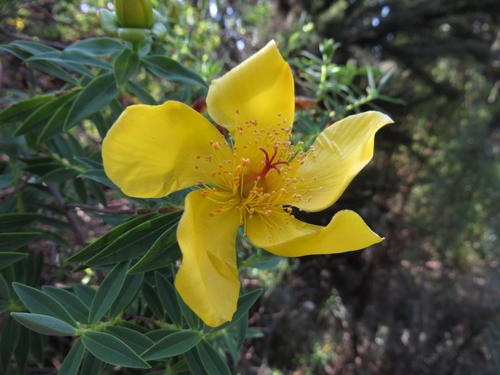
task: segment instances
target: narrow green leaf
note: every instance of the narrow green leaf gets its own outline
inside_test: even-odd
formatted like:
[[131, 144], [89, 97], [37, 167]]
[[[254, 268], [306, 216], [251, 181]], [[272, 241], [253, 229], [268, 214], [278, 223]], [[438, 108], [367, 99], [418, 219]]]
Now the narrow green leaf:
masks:
[[107, 105], [118, 95], [119, 91], [116, 85], [113, 74], [107, 73], [94, 78], [91, 82], [80, 91], [73, 104], [66, 118], [64, 128], [69, 129], [85, 118], [97, 112]]
[[137, 331], [124, 327], [115, 326], [111, 326], [106, 329], [106, 332], [111, 334], [126, 343], [138, 354], [142, 353], [154, 344], [154, 343], [150, 338], [143, 334]]
[[3, 44], [5, 45], [0, 45], [0, 51], [3, 51], [13, 55], [14, 56], [23, 61], [30, 57], [32, 55], [31, 54], [19, 48], [16, 48], [12, 46], [7, 45]]
[[152, 286], [147, 283], [144, 283], [142, 289], [142, 293], [146, 301], [148, 308], [152, 311], [155, 318], [159, 320], [164, 320], [164, 314], [162, 306], [157, 294], [155, 290]]
[[233, 322], [239, 321], [250, 309], [258, 299], [261, 295], [264, 289], [257, 289], [240, 296], [238, 303], [237, 311], [235, 313], [233, 317]]
[[111, 188], [115, 190], [119, 190], [119, 188], [108, 178], [103, 169], [98, 169], [100, 170], [95, 169], [97, 170], [90, 170], [85, 172], [78, 175], [78, 177], [92, 180]]
[[89, 352], [85, 352], [84, 358], [79, 375], [91, 375], [102, 374], [104, 369], [107, 365], [103, 362], [101, 361]]
[[43, 105], [54, 99], [54, 95], [44, 95], [28, 99], [15, 104], [1, 111], [0, 112], [0, 123], [4, 124], [18, 121], [22, 119], [25, 119], [28, 114], [30, 114], [38, 108]]
[[238, 337], [237, 345], [239, 349], [240, 348], [244, 341], [247, 335], [248, 327], [248, 321], [249, 315], [247, 311], [236, 323], [236, 330]]
[[188, 365], [190, 371], [192, 375], [212, 375], [207, 372], [204, 367], [202, 363], [196, 348], [194, 348], [189, 351], [185, 353], [184, 354], [184, 358], [185, 358]]
[[10, 213], [6, 214], [0, 214], [0, 232], [11, 232], [22, 227], [32, 223], [35, 221], [40, 219], [44, 217], [43, 215], [35, 213]]
[[106, 62], [98, 59], [89, 54], [77, 49], [68, 49], [64, 51], [48, 52], [43, 54], [39, 54], [32, 57], [26, 60], [27, 62], [38, 61], [43, 60], [61, 64], [64, 66], [71, 66], [75, 64], [82, 65], [87, 65], [97, 67], [108, 70], [112, 67]]
[[116, 59], [113, 67], [116, 83], [120, 86], [124, 85], [127, 81], [135, 75], [139, 67], [140, 61], [138, 56], [136, 52], [127, 48], [118, 55]]
[[142, 60], [145, 64], [148, 70], [159, 77], [175, 82], [183, 83], [193, 85], [198, 85], [204, 87], [208, 87], [207, 83], [195, 72], [174, 60], [164, 56], [154, 55], [156, 56], [150, 56], [142, 57]]
[[66, 167], [61, 167], [63, 168], [58, 168], [53, 170], [42, 176], [42, 180], [47, 183], [59, 183], [66, 182], [74, 178], [78, 175], [78, 173], [75, 169]]
[[226, 360], [222, 358], [218, 352], [206, 341], [202, 340], [196, 347], [198, 353], [202, 363], [205, 369], [209, 374], [226, 375], [232, 375], [228, 367]]
[[178, 325], [182, 325], [182, 315], [178, 300], [175, 289], [171, 282], [159, 273], [155, 272], [155, 277], [157, 292], [161, 303], [163, 307], [167, 312], [172, 321], [173, 322]]
[[21, 233], [0, 233], [0, 251], [15, 250], [25, 245], [31, 241], [41, 236], [43, 234], [39, 232], [23, 232]]
[[30, 53], [35, 55], [48, 52], [57, 51], [55, 48], [46, 45], [38, 42], [30, 41], [17, 40], [8, 44], [11, 46], [14, 46], [22, 49]]
[[109, 38], [89, 38], [75, 43], [67, 47], [65, 51], [70, 52], [78, 51], [84, 53], [96, 56], [114, 55], [125, 47], [123, 43], [120, 42], [115, 39]]
[[37, 365], [41, 367], [44, 362], [44, 350], [45, 346], [44, 341], [46, 338], [45, 336], [37, 333], [33, 331], [30, 331], [30, 353], [34, 359]]
[[77, 85], [77, 80], [67, 72], [63, 69], [57, 66], [52, 63], [45, 61], [34, 61], [30, 63], [29, 62], [29, 66], [35, 69], [57, 78], [73, 85]]
[[85, 348], [89, 351], [96, 357], [102, 361], [113, 365], [117, 365], [132, 368], [139, 368], [144, 369], [152, 367], [132, 350], [129, 346], [119, 339], [107, 333], [90, 331], [85, 333], [81, 338]]
[[75, 321], [63, 306], [62, 306], [53, 298], [39, 290], [16, 282], [15, 281], [12, 285], [16, 293], [26, 308], [30, 311], [36, 314], [43, 314], [58, 318], [66, 322], [75, 327], [77, 325]]
[[[138, 225], [128, 231], [119, 237], [90, 259], [85, 263], [92, 265], [111, 264], [110, 262], [117, 259], [110, 259], [110, 255], [117, 253], [125, 253], [126, 249], [131, 249], [132, 257], [136, 257], [142, 255], [139, 251], [139, 245], [147, 245], [148, 241], [155, 240], [161, 230], [166, 226], [171, 225], [175, 222], [177, 222], [180, 216], [179, 211], [167, 214], [161, 215]], [[106, 261], [101, 261], [102, 259], [106, 259]]]
[[165, 337], [146, 350], [141, 356], [147, 360], [155, 360], [167, 358], [183, 354], [199, 343], [202, 337], [200, 332], [192, 330], [183, 330], [171, 334]]
[[25, 373], [25, 367], [27, 359], [29, 354], [30, 348], [30, 331], [24, 327], [20, 327], [19, 333], [19, 337], [17, 345], [14, 354], [16, 361], [17, 365], [18, 373], [21, 374]]
[[24, 326], [38, 333], [46, 335], [59, 336], [70, 336], [75, 335], [76, 329], [65, 322], [52, 316], [41, 314], [20, 313], [14, 312], [10, 314], [14, 319]]
[[8, 316], [4, 324], [0, 333], [1, 334], [0, 343], [0, 373], [5, 374], [13, 352], [14, 352], [18, 342], [19, 337], [20, 327], [18, 323]]
[[201, 320], [190, 308], [182, 299], [183, 298], [178, 298], [178, 301], [181, 309], [182, 315], [184, 319], [187, 323], [190, 328], [197, 329], [202, 328], [203, 324]]
[[139, 215], [131, 218], [123, 223], [118, 225], [104, 235], [87, 246], [79, 252], [66, 259], [66, 262], [83, 262], [91, 258], [108, 245], [121, 236], [125, 233], [139, 225], [144, 222], [151, 219], [158, 214], [149, 214], [147, 215]]
[[231, 356], [231, 359], [233, 364], [237, 364], [239, 358], [237, 342], [235, 340], [228, 332], [224, 332], [222, 336], [222, 340]]
[[170, 328], [162, 328], [150, 331], [149, 331], [145, 333], [146, 336], [155, 342], [160, 340], [173, 333], [178, 332], [178, 329]]
[[0, 270], [27, 257], [28, 253], [14, 252], [0, 252]]
[[79, 91], [75, 91], [70, 98], [61, 105], [53, 114], [49, 120], [42, 129], [37, 139], [37, 143], [41, 143], [55, 136], [55, 135], [63, 130], [65, 120], [73, 104], [75, 98]]
[[110, 308], [118, 296], [121, 290], [125, 280], [129, 265], [128, 261], [115, 266], [111, 272], [105, 278], [93, 299], [90, 310], [89, 319], [90, 323], [95, 323], [101, 319]]
[[141, 85], [129, 80], [126, 84], [125, 89], [131, 94], [141, 101], [143, 104], [156, 105], [158, 104], [154, 97], [146, 90]]
[[82, 361], [83, 357], [85, 351], [80, 339], [77, 339], [74, 343], [70, 350], [66, 356], [58, 372], [58, 375], [78, 375], [78, 370]]
[[65, 307], [70, 314], [76, 321], [84, 323], [88, 323], [89, 309], [77, 296], [70, 292], [64, 289], [51, 286], [43, 286], [43, 291], [55, 299], [64, 307]]
[[86, 306], [90, 306], [91, 305], [96, 293], [96, 290], [86, 285], [80, 284], [78, 284], [73, 286], [75, 293], [78, 297]]
[[176, 261], [178, 253], [174, 251], [169, 251], [173, 248], [171, 247], [176, 244], [176, 238], [177, 222], [161, 234], [149, 249], [135, 265], [130, 269], [129, 273], [141, 272], [147, 266], [151, 263], [156, 261], [160, 258], [169, 258], [172, 263]]
[[0, 273], [0, 299], [8, 300], [10, 297], [10, 290], [6, 280], [5, 280], [4, 276]]
[[143, 274], [138, 274], [134, 275], [128, 275], [126, 278], [122, 289], [111, 308], [109, 315], [112, 317], [114, 317], [125, 311], [125, 310], [135, 298], [141, 288], [144, 276]]

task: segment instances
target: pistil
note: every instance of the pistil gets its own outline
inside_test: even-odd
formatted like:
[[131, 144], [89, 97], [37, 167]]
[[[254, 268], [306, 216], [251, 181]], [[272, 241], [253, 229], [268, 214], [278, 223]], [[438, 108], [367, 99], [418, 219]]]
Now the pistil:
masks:
[[281, 165], [283, 164], [288, 165], [290, 164], [286, 161], [281, 161], [273, 162], [276, 156], [277, 156], [278, 148], [277, 146], [274, 146], [274, 152], [271, 158], [268, 153], [264, 148], [260, 147], [259, 146], [259, 150], [263, 152], [265, 156], [265, 164], [262, 170], [258, 175], [257, 173], [257, 178], [262, 179], [266, 176], [268, 172], [272, 169], [276, 170], [280, 175], [282, 173], [281, 172], [277, 165]]

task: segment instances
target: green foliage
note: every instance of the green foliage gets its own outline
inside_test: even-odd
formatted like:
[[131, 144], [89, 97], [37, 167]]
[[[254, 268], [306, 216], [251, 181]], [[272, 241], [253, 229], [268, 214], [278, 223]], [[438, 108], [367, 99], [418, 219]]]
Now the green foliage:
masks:
[[[45, 353], [52, 349], [43, 336], [72, 336], [71, 341], [58, 340], [68, 349], [64, 357], [58, 355], [60, 374], [98, 374], [113, 366], [135, 369], [161, 369], [162, 373], [230, 374], [238, 363], [240, 350], [246, 338], [259, 338], [262, 333], [248, 328], [250, 311], [262, 294], [262, 289], [242, 290], [233, 320], [217, 328], [206, 327], [181, 299], [172, 282], [181, 256], [175, 233], [181, 214], [180, 199], [186, 192], [160, 199], [137, 199], [125, 197], [105, 175], [100, 154], [100, 141], [126, 106], [139, 103], [154, 105], [167, 100], [180, 100], [190, 104], [205, 96], [209, 80], [219, 75], [224, 65], [233, 65], [251, 53], [250, 46], [235, 59], [224, 46], [225, 26], [209, 13], [209, 1], [204, 1], [201, 7], [172, 1], [158, 9], [168, 17], [154, 15], [168, 32], [166, 37], [153, 30], [140, 44], [99, 35], [87, 38], [78, 34], [76, 26], [60, 37], [64, 44], [56, 47], [39, 41], [6, 41], [0, 49], [21, 64], [26, 73], [27, 88], [7, 91], [1, 102], [10, 104], [0, 111], [0, 190], [0, 306], [5, 318], [0, 341], [1, 373], [9, 374], [35, 364], [46, 365]], [[391, 73], [350, 63], [344, 65], [332, 63], [337, 44], [330, 40], [323, 41], [314, 53], [301, 48], [311, 40], [295, 33], [283, 44], [296, 74], [299, 93], [318, 104], [314, 111], [299, 111], [297, 117], [297, 137], [308, 143], [327, 123], [379, 100], [395, 101], [381, 93]], [[226, 19], [240, 33], [257, 38], [269, 20], [270, 5], [258, 1], [254, 4], [242, 4], [240, 13]], [[241, 245], [239, 253], [241, 269], [264, 270], [274, 267], [282, 259], [260, 251], [250, 256], [246, 245]], [[97, 20], [83, 21], [71, 2], [60, 1], [55, 7], [67, 6], [60, 19], [72, 15], [68, 22], [85, 25], [82, 30], [96, 29]], [[56, 33], [59, 27], [55, 21], [49, 31]], [[104, 1], [92, 1], [90, 5], [105, 6]], [[39, 36], [50, 39], [41, 29]]]

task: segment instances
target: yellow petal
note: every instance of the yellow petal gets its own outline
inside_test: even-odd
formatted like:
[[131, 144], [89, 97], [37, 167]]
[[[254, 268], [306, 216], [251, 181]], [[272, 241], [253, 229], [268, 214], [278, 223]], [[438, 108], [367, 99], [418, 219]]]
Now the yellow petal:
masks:
[[390, 117], [382, 113], [374, 111], [369, 111], [359, 114], [350, 116], [329, 126], [319, 135], [313, 144], [312, 149], [297, 170], [297, 175], [301, 182], [297, 187], [304, 194], [304, 200], [296, 205], [300, 209], [308, 211], [319, 211], [332, 205], [340, 196], [354, 177], [372, 158], [373, 154], [375, 133], [382, 127], [393, 122]]
[[186, 198], [185, 210], [178, 227], [177, 237], [183, 256], [182, 263], [175, 280], [175, 285], [185, 303], [208, 325], [214, 327], [231, 320], [236, 309], [240, 286], [236, 261], [235, 241], [239, 224], [239, 211], [231, 210], [211, 215], [216, 209], [219, 204], [212, 201], [205, 190], [197, 190], [190, 193]]
[[[185, 104], [173, 101], [169, 101], [159, 106], [139, 105], [128, 106], [111, 128], [103, 141], [102, 154], [106, 175], [127, 195], [142, 198], [158, 198], [177, 190], [202, 183], [212, 184], [218, 186], [227, 186], [221, 177], [212, 177], [214, 154], [225, 159], [230, 159], [230, 151], [222, 135], [200, 114]], [[214, 151], [213, 142], [217, 142], [218, 151]]]
[[343, 210], [336, 213], [329, 224], [325, 227], [304, 223], [285, 213], [276, 213], [269, 216], [255, 216], [247, 222], [246, 232], [251, 241], [257, 246], [277, 255], [289, 257], [297, 257], [306, 255], [339, 253], [362, 249], [384, 240], [371, 230], [356, 212], [348, 210]]
[[[288, 140], [294, 117], [294, 85], [292, 73], [290, 67], [282, 57], [274, 41], [271, 41], [263, 48], [220, 78], [212, 81], [206, 99], [208, 112], [214, 121], [232, 131], [236, 141], [236, 148], [241, 156], [250, 157], [254, 150], [262, 157], [262, 153], [258, 151], [258, 147], [263, 147], [272, 153], [273, 142], [284, 141]], [[252, 151], [243, 150], [244, 146], [251, 146]]]

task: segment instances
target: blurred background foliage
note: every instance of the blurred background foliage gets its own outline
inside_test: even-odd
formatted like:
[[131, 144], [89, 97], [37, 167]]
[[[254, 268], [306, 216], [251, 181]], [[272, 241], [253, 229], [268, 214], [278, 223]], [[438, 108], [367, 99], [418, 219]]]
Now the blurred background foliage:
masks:
[[[361, 252], [286, 260], [265, 255], [243, 239], [239, 244], [246, 287], [266, 286], [266, 292], [251, 312], [249, 322], [257, 337], [245, 342], [233, 372], [244, 374], [500, 374], [499, 214], [500, 210], [500, 102], [500, 3], [496, 0], [336, 0], [276, 0], [272, 1], [210, 0], [155, 1], [156, 8], [168, 17], [168, 33], [164, 40], [156, 41], [151, 49], [185, 63], [209, 82], [274, 38], [294, 70], [299, 108], [295, 125], [296, 139], [309, 143], [326, 125], [353, 112], [374, 108], [387, 112], [398, 123], [383, 129], [377, 137], [375, 158], [331, 209], [312, 215], [300, 214], [302, 219], [324, 225], [337, 210], [348, 207], [361, 213], [370, 226], [387, 238], [382, 244]], [[98, 8], [111, 6], [102, 0], [74, 1], [54, 0], [26, 1], [3, 0], [0, 4], [0, 44], [18, 39], [38, 41], [59, 49], [90, 36], [103, 36], [96, 13]], [[79, 241], [98, 237], [109, 229], [101, 223], [113, 224], [114, 216], [74, 211], [86, 236], [82, 239], [61, 224], [59, 247], [41, 246], [35, 263], [44, 270], [32, 286], [100, 279], [98, 273], [71, 273], [60, 264], [60, 246], [69, 255], [80, 246]], [[37, 73], [11, 55], [1, 52], [0, 81], [2, 107], [29, 96], [61, 89], [62, 81]], [[10, 170], [9, 154], [16, 153], [19, 140], [8, 137], [9, 132], [0, 125], [1, 168], [0, 203], [4, 212], [23, 201], [15, 188], [27, 171]], [[139, 76], [142, 87], [158, 102], [168, 98], [193, 103], [203, 93], [163, 80], [153, 79], [142, 72]], [[28, 358], [29, 373], [51, 373], [67, 350], [62, 341], [45, 342], [46, 359]], [[93, 127], [85, 124], [71, 130], [87, 154], [98, 153], [100, 137]], [[135, 94], [122, 95], [121, 106], [140, 101]], [[108, 200], [125, 205], [122, 198], [112, 194]]]

